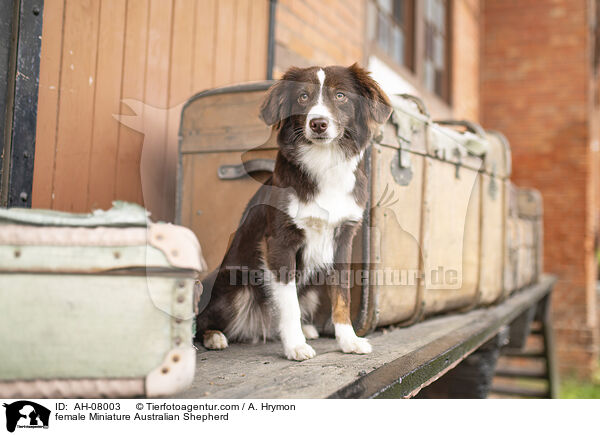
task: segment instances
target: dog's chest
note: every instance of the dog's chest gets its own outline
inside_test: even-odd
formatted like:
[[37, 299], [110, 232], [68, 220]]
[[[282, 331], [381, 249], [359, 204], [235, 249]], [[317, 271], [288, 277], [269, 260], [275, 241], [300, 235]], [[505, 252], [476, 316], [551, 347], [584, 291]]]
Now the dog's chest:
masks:
[[362, 219], [363, 209], [357, 204], [353, 192], [356, 179], [354, 172], [357, 162], [350, 161], [331, 167], [319, 174], [318, 181], [318, 190], [313, 199], [306, 202], [301, 201], [293, 195], [290, 199], [288, 212], [296, 226], [304, 230], [305, 240], [302, 250], [304, 269], [311, 271], [330, 267], [334, 261], [336, 230], [344, 223], [350, 221], [357, 222]]

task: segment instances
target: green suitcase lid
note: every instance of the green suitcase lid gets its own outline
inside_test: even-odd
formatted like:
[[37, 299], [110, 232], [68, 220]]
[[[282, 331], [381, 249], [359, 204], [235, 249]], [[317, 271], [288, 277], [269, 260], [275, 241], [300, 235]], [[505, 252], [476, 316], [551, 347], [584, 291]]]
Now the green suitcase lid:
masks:
[[119, 201], [115, 201], [112, 208], [108, 210], [95, 210], [91, 213], [83, 214], [78, 214], [51, 210], [16, 208], [4, 209], [0, 208], [0, 225], [12, 224], [41, 226], [64, 227], [146, 227], [149, 222], [149, 213], [142, 207], [136, 204]]
[[198, 240], [191, 230], [184, 227], [165, 223], [154, 223], [150, 221], [148, 212], [141, 206], [118, 201], [109, 211], [97, 210], [88, 214], [75, 214], [46, 210], [24, 209], [0, 209], [0, 272], [98, 273], [118, 270], [137, 269], [177, 269], [198, 272], [204, 271], [206, 267]]

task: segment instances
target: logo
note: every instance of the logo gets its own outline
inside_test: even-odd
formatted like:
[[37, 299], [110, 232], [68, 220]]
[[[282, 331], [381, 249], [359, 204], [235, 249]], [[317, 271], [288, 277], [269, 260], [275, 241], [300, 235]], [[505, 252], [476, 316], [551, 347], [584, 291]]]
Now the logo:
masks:
[[50, 416], [51, 411], [43, 406], [31, 401], [21, 400], [23, 401], [17, 401], [10, 404], [4, 404], [6, 416], [6, 427], [9, 432], [14, 432], [16, 428], [29, 428], [27, 429], [41, 428], [48, 429]]

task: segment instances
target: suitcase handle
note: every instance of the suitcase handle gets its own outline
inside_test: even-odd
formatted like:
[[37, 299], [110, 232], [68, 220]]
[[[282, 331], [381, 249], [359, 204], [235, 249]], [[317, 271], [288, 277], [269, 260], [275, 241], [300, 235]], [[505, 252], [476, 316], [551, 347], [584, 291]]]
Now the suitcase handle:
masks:
[[253, 159], [237, 165], [221, 165], [218, 169], [217, 174], [220, 180], [231, 180], [243, 178], [245, 176], [255, 172], [274, 172], [275, 162], [273, 159]]
[[414, 95], [405, 93], [400, 93], [402, 94], [395, 94], [398, 96], [402, 98], [407, 99], [415, 103], [417, 107], [421, 114], [427, 117], [430, 117], [430, 114], [425, 104], [422, 99]]
[[485, 130], [478, 124], [471, 121], [463, 120], [435, 120], [434, 122], [441, 125], [454, 126], [458, 126], [465, 127], [467, 130], [485, 140]]
[[504, 134], [498, 131], [494, 130], [486, 130], [486, 134], [492, 135], [498, 138], [502, 143], [505, 147], [510, 149], [510, 145], [508, 141], [508, 140]]

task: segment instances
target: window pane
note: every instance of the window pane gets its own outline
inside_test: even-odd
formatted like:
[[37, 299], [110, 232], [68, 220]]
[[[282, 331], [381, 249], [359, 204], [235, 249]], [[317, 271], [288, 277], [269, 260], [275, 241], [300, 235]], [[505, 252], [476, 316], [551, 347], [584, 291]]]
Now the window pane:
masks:
[[389, 27], [389, 20], [383, 12], [379, 12], [378, 17], [378, 44], [384, 51], [389, 52], [389, 42], [388, 44], [390, 30]]
[[443, 35], [445, 28], [445, 6], [443, 0], [435, 0], [435, 4], [434, 17], [436, 27]]
[[448, 98], [448, 64], [446, 32], [447, 8], [447, 0], [425, 0], [425, 21], [424, 25], [425, 31], [424, 58], [424, 75], [423, 80], [426, 88], [447, 100]]
[[397, 26], [395, 26], [393, 32], [393, 43], [392, 52], [393, 58], [397, 63], [402, 64], [404, 63], [404, 36], [402, 30]]
[[435, 71], [433, 65], [433, 63], [429, 60], [425, 60], [424, 69], [424, 83], [426, 88], [433, 91], [435, 86]]
[[395, 19], [398, 24], [404, 27], [405, 19], [406, 19], [405, 14], [405, 2], [402, 0], [394, 0], [394, 5], [393, 14]]
[[375, 6], [372, 2], [367, 2], [367, 36], [369, 41], [375, 40], [376, 31], [377, 27], [377, 10]]
[[440, 70], [444, 68], [444, 40], [440, 34], [434, 36], [433, 53], [433, 58], [435, 67]]
[[368, 2], [367, 30], [367, 34], [371, 40], [375, 40], [377, 45], [390, 59], [396, 63], [412, 68], [412, 58], [414, 39], [412, 33], [414, 28], [412, 15], [415, 0], [372, 0]]
[[388, 14], [392, 14], [392, 0], [377, 0], [377, 2], [379, 5], [380, 9], [384, 12]]

